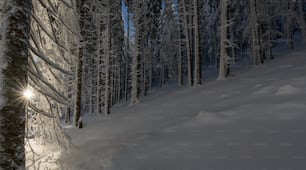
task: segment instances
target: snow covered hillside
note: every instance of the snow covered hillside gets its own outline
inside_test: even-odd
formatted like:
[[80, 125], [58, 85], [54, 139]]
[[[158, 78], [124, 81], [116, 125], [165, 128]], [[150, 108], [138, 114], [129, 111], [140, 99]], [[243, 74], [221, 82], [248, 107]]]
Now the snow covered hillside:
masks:
[[93, 116], [84, 117], [84, 129], [79, 129], [70, 128], [66, 129], [77, 148], [74, 152], [64, 155], [63, 161], [67, 162], [68, 169], [97, 170], [105, 169], [116, 170], [223, 170], [227, 169], [244, 170], [266, 169], [273, 170], [287, 169], [294, 170], [306, 169], [306, 55], [306, 50], [297, 50], [243, 73], [238, 74], [223, 81], [217, 81], [207, 82], [203, 85], [189, 89], [184, 88], [167, 90], [165, 94], [161, 92], [146, 98], [137, 106], [115, 108], [110, 116], [105, 117]]

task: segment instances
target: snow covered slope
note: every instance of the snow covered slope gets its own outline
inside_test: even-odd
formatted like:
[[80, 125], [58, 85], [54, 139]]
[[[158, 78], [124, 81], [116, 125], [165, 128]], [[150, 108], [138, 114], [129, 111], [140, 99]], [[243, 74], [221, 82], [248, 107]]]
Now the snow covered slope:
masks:
[[306, 169], [306, 50], [298, 50], [250, 70], [245, 73], [239, 74], [222, 81], [207, 82], [200, 87], [174, 89], [147, 97], [139, 104], [130, 108], [123, 107], [115, 109], [111, 115], [107, 117], [92, 116], [84, 118], [84, 129], [66, 129], [76, 146], [76, 151], [65, 155], [63, 159], [70, 166], [68, 169], [96, 170], [100, 169], [123, 170], [221, 170], [229, 169], [244, 170], [266, 169], [273, 170], [285, 169], [296, 170]]

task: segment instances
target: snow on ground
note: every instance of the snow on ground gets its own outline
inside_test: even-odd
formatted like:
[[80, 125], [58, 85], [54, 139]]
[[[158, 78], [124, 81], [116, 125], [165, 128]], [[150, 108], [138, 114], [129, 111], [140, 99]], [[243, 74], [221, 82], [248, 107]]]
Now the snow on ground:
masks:
[[240, 73], [223, 81], [214, 81], [206, 82], [201, 86], [191, 88], [167, 89], [167, 92], [154, 94], [144, 98], [140, 104], [130, 107], [120, 107], [113, 109], [111, 116], [88, 116], [84, 118], [84, 129], [66, 129], [76, 147], [76, 151], [65, 154], [62, 159], [70, 166], [66, 169], [81, 170], [176, 170], [223, 170], [227, 169], [244, 170], [266, 169], [273, 170], [287, 169], [294, 170], [306, 169], [306, 60], [305, 56], [306, 50], [297, 50], [250, 70], [245, 73]]

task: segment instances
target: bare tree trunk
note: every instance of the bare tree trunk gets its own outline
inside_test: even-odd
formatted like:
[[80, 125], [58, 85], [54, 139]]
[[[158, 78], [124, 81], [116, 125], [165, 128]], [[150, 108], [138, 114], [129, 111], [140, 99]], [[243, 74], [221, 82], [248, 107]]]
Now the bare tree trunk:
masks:
[[186, 4], [185, 0], [181, 0], [183, 1], [182, 3], [183, 7], [184, 19], [185, 32], [186, 42], [187, 58], [188, 66], [188, 84], [191, 88], [192, 84], [192, 75], [191, 58], [191, 53], [190, 42], [189, 29], [189, 25], [187, 15]]
[[268, 28], [268, 32], [269, 30], [268, 35], [268, 55], [270, 59], [273, 59], [272, 48], [272, 34], [271, 36], [272, 32], [271, 34], [272, 30], [272, 24], [271, 19], [269, 19]]
[[78, 62], [77, 67], [77, 87], [76, 91], [77, 90], [76, 94], [74, 114], [74, 124], [77, 128], [78, 127], [78, 123], [81, 115], [81, 98], [82, 92], [81, 94], [82, 90], [82, 55], [84, 54], [79, 54]]
[[300, 18], [298, 18], [300, 27], [303, 37], [304, 41], [306, 41], [306, 25], [304, 16], [303, 5], [302, 0], [297, 0], [297, 4], [299, 13], [298, 17]]
[[[76, 72], [77, 70], [76, 77], [76, 91], [74, 107], [74, 122], [75, 127], [79, 127], [79, 122], [81, 115], [81, 106], [82, 102], [81, 98], [82, 94], [82, 68], [83, 62], [84, 50], [85, 52], [84, 47], [81, 47], [79, 50], [79, 52], [77, 61]], [[83, 29], [85, 28], [81, 26], [81, 29]], [[80, 12], [80, 13], [84, 15], [84, 14]], [[80, 11], [82, 10], [80, 9], [79, 9]], [[80, 6], [79, 8], [81, 8]], [[82, 17], [84, 17], [83, 15]], [[82, 25], [81, 23], [80, 25]]]
[[143, 56], [141, 60], [141, 64], [142, 62], [141, 67], [141, 92], [144, 97], [146, 94], [146, 68], [147, 70], [146, 65], [146, 61], [147, 57], [145, 56], [148, 54], [143, 55]]
[[257, 65], [261, 62], [260, 50], [259, 33], [258, 23], [257, 14], [256, 4], [256, 0], [250, 0], [250, 4], [251, 14], [250, 16], [252, 28], [252, 46], [253, 54], [254, 64]]
[[[181, 11], [181, 7], [179, 10], [178, 25], [179, 40], [178, 45], [179, 46], [178, 49], [178, 82], [179, 86], [182, 86], [183, 84], [183, 72], [182, 67], [183, 61], [182, 63], [183, 55], [182, 57], [183, 48], [182, 50], [183, 46], [182, 33], [183, 32], [182, 25], [182, 21], [184, 17], [183, 14], [184, 16], [182, 9]], [[180, 1], [179, 3], [181, 3]]]
[[[110, 90], [110, 60], [111, 42], [111, 35], [110, 31], [111, 21], [111, 17], [110, 19], [111, 12], [109, 11], [107, 14], [107, 28], [106, 32], [108, 37], [106, 39], [106, 48], [105, 65], [105, 81], [104, 106], [104, 112], [106, 115], [110, 114], [110, 104], [111, 106], [110, 99], [110, 95], [111, 97]], [[107, 0], [107, 6], [109, 10], [111, 10], [110, 4], [110, 0]]]
[[[149, 91], [152, 91], [152, 86], [153, 80], [152, 82], [153, 74], [153, 65], [152, 58], [150, 58], [150, 62], [149, 75]], [[153, 48], [151, 48], [151, 52], [153, 55]]]
[[194, 72], [194, 83], [198, 85], [201, 84], [201, 64], [200, 55], [199, 38], [199, 31], [198, 14], [198, 0], [193, 0], [194, 12], [194, 60], [194, 67], [195, 65]]
[[287, 41], [289, 49], [293, 49], [294, 48], [292, 36], [293, 32], [292, 34], [292, 17], [293, 13], [292, 8], [292, 3], [290, 0], [288, 3], [287, 1], [287, 6], [285, 13], [286, 11], [285, 18], [285, 26]]
[[291, 30], [292, 26], [292, 21], [291, 17], [287, 15], [286, 18], [286, 31], [287, 41], [289, 49], [294, 49], [294, 47], [292, 37], [292, 28]]
[[117, 95], [117, 101], [115, 102], [119, 103], [121, 99], [121, 87], [122, 89], [121, 84], [122, 80], [121, 73], [121, 67], [119, 66], [117, 74], [118, 78], [118, 82]]
[[[97, 66], [96, 75], [97, 73], [96, 78], [96, 89], [95, 89], [96, 91], [95, 96], [96, 96], [95, 100], [96, 98], [95, 108], [96, 106], [95, 110], [96, 114], [100, 114], [101, 113], [100, 110], [100, 98], [101, 94], [100, 87], [101, 89], [100, 84], [101, 76], [100, 78], [101, 71], [100, 73], [101, 65], [100, 66], [101, 59], [100, 52], [99, 52], [101, 48], [99, 44], [98, 46], [97, 54], [96, 63]], [[98, 34], [100, 34], [99, 32]]]
[[152, 89], [153, 85], [152, 86], [153, 81], [152, 80], [153, 76], [153, 72], [152, 63], [150, 67], [149, 78], [149, 92], [153, 90]]
[[160, 75], [160, 86], [161, 88], [164, 84], [164, 66], [161, 62]]
[[0, 91], [7, 100], [3, 107], [0, 106], [0, 137], [0, 149], [0, 169], [25, 169], [25, 162], [24, 139], [26, 136], [25, 132], [26, 104], [27, 102], [21, 93], [28, 87], [28, 76], [27, 72], [29, 67], [28, 60], [28, 47], [29, 41], [31, 13], [32, 5], [31, 0], [7, 0], [4, 4], [4, 8], [3, 12], [8, 18], [3, 22], [7, 22], [5, 29], [4, 35], [1, 35], [1, 40], [5, 45], [6, 49], [3, 54], [4, 61], [9, 61], [6, 66], [5, 70], [0, 70], [3, 74], [3, 87], [0, 86]]
[[125, 63], [126, 61], [125, 66], [125, 90], [124, 88], [125, 99], [126, 103], [128, 100], [128, 79], [129, 73], [128, 75], [129, 61], [130, 51], [129, 47], [130, 39], [130, 10], [129, 12], [130, 8], [130, 1], [128, 0], [127, 3], [127, 40], [126, 44], [127, 48], [127, 57]]
[[132, 82], [131, 103], [132, 105], [138, 103], [139, 101], [138, 96], [139, 98], [138, 94], [139, 92], [138, 85], [138, 73], [139, 69], [137, 68], [139, 64], [138, 59], [140, 54], [139, 53], [138, 51], [133, 57], [132, 72]]
[[132, 85], [131, 96], [131, 105], [136, 104], [139, 102], [139, 74], [141, 70], [140, 71], [139, 64], [140, 64], [139, 61], [141, 53], [142, 43], [142, 33], [140, 29], [140, 19], [141, 3], [143, 2], [137, 2], [136, 5], [135, 27], [136, 31], [135, 30], [136, 40], [136, 53], [133, 57], [132, 62], [132, 69], [131, 67], [132, 75], [132, 82], [131, 87]]
[[219, 73], [218, 80], [222, 80], [222, 79], [226, 78], [227, 66], [227, 57], [228, 57], [226, 48], [227, 44], [226, 39], [227, 41], [227, 25], [228, 17], [227, 10], [228, 0], [221, 0], [221, 36], [221, 40], [220, 45], [221, 43], [220, 52], [220, 56]]
[[260, 24], [258, 27], [258, 34], [259, 48], [259, 53], [260, 51], [259, 55], [260, 53], [259, 57], [259, 61], [260, 63], [264, 63], [265, 52], [262, 46], [263, 43], [262, 28]]
[[179, 46], [178, 51], [179, 55], [178, 53], [178, 80], [179, 86], [182, 86], [183, 84], [182, 69], [182, 43], [181, 28], [181, 23], [179, 23], [179, 41], [178, 39], [179, 43], [178, 41]]
[[125, 68], [125, 87], [124, 85], [125, 88], [124, 90], [125, 98], [126, 103], [128, 100], [128, 69], [129, 65], [127, 64], [130, 62], [126, 61]]

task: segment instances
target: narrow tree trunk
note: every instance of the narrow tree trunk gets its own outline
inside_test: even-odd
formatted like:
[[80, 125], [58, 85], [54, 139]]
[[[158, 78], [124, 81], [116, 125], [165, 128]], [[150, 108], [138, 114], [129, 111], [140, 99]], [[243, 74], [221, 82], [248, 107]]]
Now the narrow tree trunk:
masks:
[[183, 5], [184, 21], [185, 30], [186, 44], [187, 55], [188, 69], [188, 84], [191, 88], [192, 84], [192, 74], [191, 57], [191, 51], [190, 44], [189, 29], [189, 25], [187, 15], [186, 4], [185, 0], [183, 0], [182, 5]]
[[160, 73], [160, 87], [164, 86], [163, 85], [164, 73], [164, 68], [163, 64], [161, 64]]
[[226, 48], [227, 42], [226, 43], [227, 37], [227, 22], [228, 18], [227, 11], [227, 6], [228, 0], [221, 0], [221, 36], [220, 59], [219, 69], [219, 73], [218, 80], [222, 80], [222, 79], [226, 78], [227, 66], [227, 57], [228, 57]]
[[259, 48], [259, 55], [260, 53], [259, 57], [259, 61], [260, 63], [264, 63], [265, 52], [263, 47], [262, 46], [263, 43], [262, 28], [260, 24], [258, 27], [258, 34]]
[[293, 32], [292, 34], [292, 6], [292, 2], [288, 1], [290, 2], [287, 2], [287, 8], [285, 12], [287, 12], [285, 16], [285, 26], [287, 41], [289, 49], [293, 49], [294, 48], [292, 36]]
[[139, 52], [138, 52], [133, 56], [132, 67], [132, 82], [131, 103], [132, 105], [137, 103], [139, 102], [138, 95], [139, 91], [138, 86], [138, 73], [139, 69], [138, 68], [138, 64]]
[[152, 82], [153, 76], [153, 72], [152, 63], [150, 67], [149, 80], [149, 92], [153, 90], [152, 89], [153, 85], [152, 86], [153, 80]]
[[286, 18], [286, 31], [287, 41], [289, 49], [294, 49], [293, 41], [292, 36], [292, 31], [291, 27], [292, 29], [291, 23], [292, 25], [292, 20], [290, 16], [287, 15]]
[[271, 36], [272, 32], [272, 23], [271, 19], [269, 19], [268, 28], [268, 32], [269, 30], [268, 35], [268, 57], [271, 59], [273, 59], [272, 48], [272, 34]]
[[303, 5], [304, 6], [302, 2], [302, 0], [297, 0], [297, 5], [299, 13], [299, 19], [298, 17], [300, 27], [303, 37], [304, 41], [306, 41], [306, 25], [304, 15]]
[[5, 69], [1, 70], [3, 74], [3, 87], [0, 86], [0, 91], [6, 99], [6, 102], [0, 110], [0, 134], [3, 138], [0, 137], [0, 169], [25, 169], [25, 156], [24, 147], [25, 129], [26, 101], [22, 94], [22, 93], [28, 85], [27, 73], [28, 65], [28, 48], [30, 28], [31, 9], [32, 7], [31, 0], [7, 0], [4, 4], [3, 14], [8, 16], [7, 20], [3, 22], [7, 22], [6, 28], [4, 28], [5, 32], [1, 40], [7, 49], [3, 53], [4, 61], [9, 61]]
[[259, 33], [257, 17], [256, 0], [250, 0], [250, 5], [251, 13], [250, 17], [252, 30], [252, 48], [253, 54], [254, 64], [257, 65], [261, 62], [260, 51]]
[[182, 69], [182, 43], [181, 28], [181, 24], [180, 22], [178, 27], [179, 31], [179, 38], [178, 42], [179, 40], [178, 45], [179, 43], [178, 52], [178, 82], [179, 86], [182, 86], [183, 84]]
[[[152, 58], [150, 58], [150, 62], [149, 75], [149, 91], [152, 91], [152, 86], [153, 80], [152, 82], [153, 76], [153, 65]], [[151, 52], [153, 55], [153, 48], [151, 48]]]
[[182, 54], [183, 50], [182, 33], [183, 32], [182, 25], [183, 15], [184, 15], [182, 10], [180, 9], [179, 9], [178, 26], [179, 39], [178, 46], [179, 46], [178, 49], [178, 82], [179, 86], [182, 86], [183, 84], [183, 72], [182, 68], [183, 66], [182, 67], [183, 61], [182, 63], [183, 58]]
[[96, 18], [96, 28], [95, 28], [97, 32], [98, 41], [96, 54], [97, 55], [96, 62], [97, 68], [96, 73], [97, 71], [96, 80], [96, 114], [102, 114], [101, 111], [101, 95], [102, 95], [101, 91], [102, 86], [101, 81], [102, 77], [101, 76], [101, 65], [102, 55], [101, 51], [102, 47], [102, 40], [100, 39], [104, 38], [101, 34], [101, 22], [99, 17], [97, 15]]
[[125, 89], [124, 90], [125, 100], [127, 103], [128, 99], [128, 69], [129, 65], [127, 64], [130, 62], [126, 61], [125, 66], [125, 82], [124, 80], [125, 84], [124, 87]]
[[129, 56], [130, 52], [129, 48], [130, 38], [130, 14], [129, 10], [130, 6], [130, 1], [128, 0], [127, 3], [128, 3], [127, 6], [127, 40], [126, 44], [127, 48], [127, 57], [125, 67], [125, 87], [124, 91], [125, 95], [125, 100], [127, 103], [128, 99], [128, 74], [129, 76], [128, 72], [129, 64], [128, 66], [129, 62]]
[[194, 63], [194, 83], [198, 85], [201, 84], [201, 64], [200, 55], [199, 38], [199, 31], [198, 14], [198, 0], [193, 0], [194, 12], [194, 60], [195, 58]]
[[147, 70], [146, 65], [146, 54], [144, 55], [143, 56], [141, 60], [141, 64], [142, 62], [141, 67], [141, 92], [144, 97], [146, 94], [146, 68]]
[[[107, 35], [105, 36], [108, 36], [106, 40], [106, 47], [107, 45], [105, 60], [105, 81], [104, 106], [104, 112], [106, 115], [110, 114], [110, 107], [111, 103], [110, 100], [110, 96], [112, 96], [110, 93], [110, 60], [111, 42], [111, 32], [110, 34], [111, 29], [110, 28], [111, 24], [111, 20], [110, 16], [111, 11], [109, 11], [107, 15], [107, 31], [106, 29]], [[107, 0], [107, 6], [109, 10], [111, 9], [110, 4], [110, 0]]]
[[[122, 80], [121, 75], [121, 67], [119, 66], [117, 74], [118, 78], [118, 82], [117, 95], [117, 101], [115, 102], [119, 103], [121, 99], [121, 87], [122, 89], [121, 85], [122, 81], [121, 78]], [[121, 63], [120, 64], [121, 66]]]
[[[82, 85], [82, 70], [84, 50], [85, 52], [84, 47], [81, 47], [79, 50], [79, 52], [77, 61], [76, 72], [77, 70], [76, 78], [76, 82], [77, 86], [76, 87], [76, 91], [74, 107], [74, 122], [73, 122], [76, 127], [80, 126], [79, 125], [79, 121], [81, 116], [81, 105]], [[82, 16], [80, 17], [84, 18], [85, 13], [82, 11], [81, 10], [82, 2], [79, 2], [78, 7], [80, 12]], [[80, 29], [84, 29], [84, 25], [81, 24], [83, 23], [80, 23], [81, 27]]]
[[[74, 123], [76, 127], [78, 127], [78, 123], [81, 115], [81, 100], [82, 84], [82, 55], [84, 54], [79, 54], [79, 56], [77, 66], [77, 87], [76, 91], [77, 90], [76, 94], [75, 98], [76, 97], [75, 101], [74, 118]], [[82, 51], [81, 49], [80, 51]]]
[[[135, 104], [139, 102], [139, 74], [141, 70], [140, 71], [139, 65], [139, 61], [141, 53], [141, 48], [142, 46], [141, 39], [142, 34], [140, 28], [140, 16], [135, 16], [135, 27], [136, 31], [135, 36], [136, 34], [136, 52], [132, 60], [132, 69], [131, 67], [132, 73], [132, 82], [131, 87], [132, 85], [131, 96], [131, 105]], [[141, 2], [137, 2], [136, 5], [137, 5], [136, 10], [137, 11], [135, 15], [140, 15]]]

